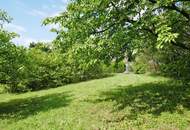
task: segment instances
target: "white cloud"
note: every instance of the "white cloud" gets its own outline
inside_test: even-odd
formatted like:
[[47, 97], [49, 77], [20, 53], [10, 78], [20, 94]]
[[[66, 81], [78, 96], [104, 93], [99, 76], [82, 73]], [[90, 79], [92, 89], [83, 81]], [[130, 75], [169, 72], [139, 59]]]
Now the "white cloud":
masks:
[[48, 17], [52, 17], [59, 16], [62, 11], [58, 11], [53, 13], [46, 13], [49, 11], [44, 12], [46, 11], [42, 11], [34, 9], [35, 10], [33, 10], [29, 12], [26, 13], [32, 16], [36, 16], [44, 18]]
[[21, 36], [21, 37], [14, 38], [12, 41], [17, 45], [22, 45], [26, 47], [28, 47], [31, 42], [36, 42], [36, 40], [32, 38], [24, 37]]
[[31, 42], [50, 42], [53, 40], [47, 39], [38, 39], [27, 37], [21, 37], [23, 36], [15, 38], [11, 41], [17, 45], [21, 45], [27, 47], [29, 46]]
[[51, 28], [59, 28], [59, 25], [57, 24], [52, 24], [48, 26]]
[[57, 12], [51, 14], [50, 17], [60, 16], [61, 11], [57, 11]]
[[34, 16], [47, 17], [49, 15], [45, 12], [40, 10], [34, 9], [31, 11], [27, 12], [27, 14]]
[[46, 26], [45, 27], [49, 30], [53, 29], [51, 28], [58, 29], [60, 28], [59, 24], [51, 24]]
[[5, 27], [6, 29], [12, 32], [22, 33], [27, 31], [25, 28], [19, 25], [14, 24], [10, 23], [11, 24], [6, 24]]

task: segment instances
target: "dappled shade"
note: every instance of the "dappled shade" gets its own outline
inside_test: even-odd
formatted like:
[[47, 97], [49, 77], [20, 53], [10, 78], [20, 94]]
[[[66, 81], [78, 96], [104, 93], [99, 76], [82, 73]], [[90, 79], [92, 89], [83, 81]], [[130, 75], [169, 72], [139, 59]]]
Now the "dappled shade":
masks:
[[190, 107], [190, 87], [182, 84], [176, 84], [173, 82], [160, 82], [158, 83], [148, 83], [135, 86], [134, 85], [126, 86], [118, 86], [117, 89], [114, 89], [110, 91], [103, 92], [100, 94], [100, 98], [92, 102], [97, 103], [107, 101], [114, 101], [116, 106], [116, 110], [115, 108], [114, 111], [122, 110], [126, 108], [130, 108], [130, 115], [127, 116], [133, 119], [139, 115], [144, 114], [151, 114], [157, 116], [158, 116], [163, 112], [171, 112], [169, 113], [177, 112], [181, 114], [183, 113], [183, 109], [189, 109]]
[[49, 110], [58, 108], [68, 106], [72, 99], [72, 95], [68, 92], [64, 92], [62, 93], [58, 93], [50, 94], [38, 97], [27, 98], [10, 100], [11, 101], [0, 103], [0, 119], [6, 119], [10, 118], [17, 119], [22, 119], [32, 115], [39, 114], [37, 113], [47, 111]]

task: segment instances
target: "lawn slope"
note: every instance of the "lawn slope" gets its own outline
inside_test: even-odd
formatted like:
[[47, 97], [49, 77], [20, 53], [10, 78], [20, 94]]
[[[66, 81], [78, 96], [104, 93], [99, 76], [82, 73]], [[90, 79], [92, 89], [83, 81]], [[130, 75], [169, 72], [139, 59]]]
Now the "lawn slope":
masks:
[[141, 130], [145, 129], [174, 130], [183, 130], [190, 129], [190, 88], [181, 84], [162, 77], [144, 75], [126, 74], [117, 74], [111, 77], [74, 84], [52, 89], [26, 93], [24, 94], [0, 94], [0, 130], [124, 130], [128, 129]]

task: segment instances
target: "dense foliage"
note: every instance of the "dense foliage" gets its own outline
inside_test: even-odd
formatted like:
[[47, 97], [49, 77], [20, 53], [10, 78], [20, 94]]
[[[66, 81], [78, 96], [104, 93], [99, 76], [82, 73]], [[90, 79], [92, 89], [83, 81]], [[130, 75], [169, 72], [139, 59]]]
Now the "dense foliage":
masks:
[[[7, 90], [11, 92], [22, 92], [26, 91], [37, 90], [51, 87], [55, 87], [69, 83], [77, 82], [89, 79], [95, 78], [99, 78], [106, 75], [103, 72], [103, 64], [99, 61], [94, 61], [87, 59], [90, 56], [95, 58], [96, 56], [89, 55], [87, 51], [84, 51], [88, 49], [81, 46], [74, 50], [70, 49], [67, 53], [63, 53], [52, 44], [44, 43], [38, 42], [40, 43], [31, 43], [28, 49], [21, 46], [17, 46], [11, 41], [14, 37], [18, 36], [17, 34], [8, 32], [3, 27], [4, 22], [11, 22], [11, 18], [3, 11], [1, 11], [2, 15], [1, 14], [1, 20], [0, 41], [0, 84], [7, 84]], [[77, 51], [84, 52], [78, 55]]]
[[98, 78], [102, 76], [106, 73], [117, 72], [122, 72], [126, 69], [122, 59], [127, 57], [132, 63], [132, 68], [135, 73], [144, 73], [148, 71], [155, 72], [159, 72], [180, 79], [184, 79], [189, 82], [190, 72], [190, 64], [189, 60], [190, 52], [190, 2], [186, 0], [132, 0], [128, 1], [122, 0], [72, 0], [68, 6], [66, 11], [57, 16], [48, 18], [44, 20], [43, 25], [56, 24], [60, 28], [54, 28], [50, 31], [56, 32], [57, 36], [55, 40], [50, 44], [44, 43], [31, 43], [29, 48], [14, 45], [11, 41], [17, 34], [8, 32], [3, 29], [3, 24], [12, 20], [5, 11], [0, 10], [0, 23], [1, 27], [0, 34], [0, 76], [2, 84], [8, 84], [9, 91], [19, 91], [36, 90], [50, 87], [54, 87], [68, 83], [76, 82], [94, 78]]
[[[60, 14], [59, 16], [47, 18], [44, 22], [44, 24], [59, 24], [61, 28], [51, 30], [55, 31], [58, 35], [55, 42], [63, 51], [67, 51], [69, 48], [77, 46], [85, 46], [101, 51], [97, 51], [96, 59], [100, 59], [108, 63], [115, 59], [119, 61], [123, 59], [125, 52], [127, 52], [129, 57], [135, 53], [144, 53], [144, 49], [147, 47], [153, 59], [147, 58], [146, 64], [137, 62], [135, 65], [138, 71], [139, 65], [141, 69], [147, 66], [147, 62], [153, 62], [160, 66], [160, 71], [176, 77], [188, 77], [190, 63], [182, 57], [189, 57], [190, 45], [190, 35], [189, 31], [190, 27], [190, 8], [189, 10], [190, 2], [187, 0], [133, 0], [128, 1], [122, 0], [73, 0], [68, 6], [66, 11]], [[93, 55], [96, 52], [90, 51]]]

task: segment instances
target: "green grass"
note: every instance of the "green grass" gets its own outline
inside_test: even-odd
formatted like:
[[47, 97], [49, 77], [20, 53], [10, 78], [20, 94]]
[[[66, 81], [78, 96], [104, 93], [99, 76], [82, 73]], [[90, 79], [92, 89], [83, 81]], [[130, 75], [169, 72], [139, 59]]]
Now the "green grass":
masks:
[[153, 130], [186, 130], [190, 129], [190, 87], [185, 86], [178, 82], [178, 83], [162, 77], [143, 75], [127, 74], [118, 74], [114, 76], [102, 79], [95, 80], [74, 84], [52, 89], [26, 93], [24, 94], [0, 94], [0, 130], [128, 130], [144, 130], [150, 129]]

